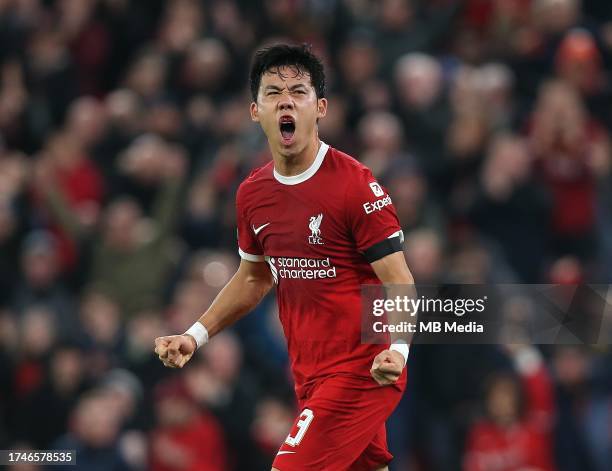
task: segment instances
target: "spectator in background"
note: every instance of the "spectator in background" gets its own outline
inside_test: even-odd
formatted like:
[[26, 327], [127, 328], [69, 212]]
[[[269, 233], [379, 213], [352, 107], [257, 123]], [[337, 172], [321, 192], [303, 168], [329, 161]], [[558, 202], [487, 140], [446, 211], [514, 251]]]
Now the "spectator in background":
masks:
[[228, 85], [232, 85], [231, 76], [231, 57], [226, 47], [222, 41], [217, 39], [204, 39], [190, 42], [186, 52], [186, 56], [182, 66], [181, 72], [178, 78], [181, 92], [185, 98], [191, 97], [197, 94], [203, 96], [213, 96], [220, 100], [224, 98], [231, 89], [228, 90]]
[[373, 112], [364, 116], [360, 122], [358, 127], [362, 148], [361, 159], [368, 165], [372, 165], [372, 172], [378, 178], [383, 178], [390, 170], [393, 165], [399, 161], [403, 160], [407, 157], [401, 154], [403, 135], [401, 125], [397, 117], [389, 112]]
[[57, 323], [52, 312], [41, 306], [33, 306], [26, 310], [20, 317], [18, 323], [18, 357], [16, 358], [13, 382], [14, 394], [19, 399], [23, 399], [41, 386], [45, 378], [45, 372], [53, 345], [58, 336], [57, 329]]
[[62, 36], [62, 31], [45, 26], [34, 28], [27, 44], [26, 66], [30, 83], [31, 99], [31, 106], [30, 113], [41, 118], [32, 126], [32, 138], [39, 147], [43, 143], [49, 130], [58, 128], [64, 120], [70, 104], [76, 97], [79, 90], [74, 61]]
[[380, 64], [380, 51], [376, 49], [371, 31], [361, 29], [351, 33], [339, 48], [338, 57], [338, 81], [340, 86], [344, 91], [343, 95], [348, 97], [347, 103], [349, 116], [352, 121], [371, 108], [372, 94], [364, 91], [377, 82]]
[[551, 382], [538, 351], [530, 347], [518, 346], [512, 353], [520, 379], [510, 374], [497, 374], [489, 378], [485, 397], [486, 419], [473, 425], [468, 435], [463, 469], [467, 471], [508, 471], [520, 469], [535, 469], [543, 471], [552, 471], [556, 469], [554, 464], [551, 435], [552, 414], [554, 401]]
[[444, 36], [450, 22], [459, 8], [461, 3], [453, 0], [440, 2], [420, 3], [409, 0], [384, 0], [375, 4], [377, 33], [377, 49], [381, 51], [382, 71], [388, 74], [392, 71], [394, 62], [402, 55], [406, 53], [431, 49], [440, 38]]
[[25, 156], [16, 153], [10, 154], [5, 152], [0, 142], [0, 306], [11, 304], [14, 292], [19, 276], [17, 272], [19, 265], [19, 256], [25, 229], [25, 200], [23, 190], [27, 181], [27, 165]]
[[[21, 401], [19, 410], [15, 412], [16, 419], [17, 435], [39, 449], [48, 449], [57, 438], [64, 433], [67, 427], [69, 414], [77, 402], [79, 395], [85, 392], [88, 385], [85, 362], [85, 358], [77, 345], [67, 343], [58, 345], [51, 354], [50, 363], [48, 374], [37, 388], [30, 393]], [[40, 417], [46, 417], [43, 422]]]
[[125, 323], [119, 304], [108, 296], [93, 290], [85, 292], [82, 297], [78, 317], [80, 334], [78, 340], [84, 351], [89, 365], [89, 374], [92, 378], [100, 377], [120, 361], [125, 341], [123, 332]]
[[224, 438], [218, 423], [210, 414], [200, 411], [183, 382], [175, 379], [159, 385], [156, 392], [156, 413], [158, 426], [152, 431], [150, 469], [154, 471], [224, 471], [227, 467], [227, 459]]
[[[119, 444], [122, 417], [119, 409], [110, 396], [95, 390], [80, 397], [70, 416], [69, 432], [57, 440], [52, 448], [58, 450], [75, 450], [78, 468], [95, 471], [127, 471], [131, 469], [122, 453]], [[72, 469], [70, 465], [56, 465], [57, 469], [67, 470]]]
[[559, 467], [559, 471], [574, 471], [583, 470], [602, 471], [609, 468], [612, 449], [609, 438], [612, 428], [612, 403], [610, 396], [609, 369], [607, 378], [597, 378], [596, 363], [589, 358], [587, 350], [583, 347], [567, 345], [556, 347], [553, 357], [553, 366], [557, 385], [558, 417], [555, 429], [555, 437]]
[[125, 82], [125, 86], [136, 94], [145, 104], [149, 104], [156, 99], [163, 98], [164, 87], [168, 71], [168, 65], [166, 59], [162, 54], [151, 51], [146, 51], [139, 56], [131, 65], [126, 75]]
[[25, 81], [26, 78], [24, 73], [23, 66], [18, 60], [11, 60], [2, 65], [0, 69], [0, 132], [4, 139], [12, 146], [28, 148], [26, 127], [25, 123], [29, 96]]
[[479, 67], [478, 72], [481, 91], [484, 100], [486, 104], [486, 113], [493, 129], [502, 132], [515, 126], [518, 112], [521, 110], [521, 106], [514, 94], [515, 78], [514, 74], [510, 68], [503, 63], [491, 62]]
[[324, 120], [319, 122], [319, 133], [324, 142], [329, 142], [333, 147], [347, 149], [347, 152], [352, 152], [356, 145], [355, 138], [349, 130], [348, 125], [348, 115], [349, 101], [342, 95], [333, 95], [328, 97], [328, 101], [331, 105]]
[[141, 311], [127, 321], [125, 337], [126, 338], [125, 347], [121, 358], [123, 366], [133, 373], [141, 381], [144, 392], [142, 408], [143, 412], [142, 423], [142, 429], [148, 429], [151, 425], [152, 416], [148, 414], [150, 403], [149, 393], [161, 379], [167, 375], [156, 367], [155, 358], [149, 355], [151, 335], [156, 336], [163, 331], [164, 325], [162, 316], [159, 311]]
[[443, 140], [445, 144], [445, 156], [443, 164], [445, 169], [446, 182], [445, 195], [451, 198], [449, 204], [454, 211], [461, 211], [466, 203], [466, 196], [475, 184], [474, 176], [478, 171], [485, 153], [493, 123], [488, 115], [488, 105], [481, 86], [481, 75], [478, 68], [467, 66], [461, 66], [455, 72], [449, 93], [449, 97], [451, 105], [451, 118]]
[[[105, 174], [104, 169], [108, 165], [107, 160], [112, 161], [102, 148], [104, 139], [107, 134], [109, 125], [109, 115], [107, 105], [97, 99], [90, 96], [86, 96], [75, 99], [69, 110], [65, 126], [68, 134], [75, 137], [79, 142], [83, 153], [91, 159], [93, 164], [94, 168], [103, 174], [98, 176], [104, 181]], [[103, 196], [108, 192], [105, 184]]]
[[278, 443], [282, 443], [290, 431], [295, 414], [295, 410], [280, 398], [270, 397], [265, 397], [258, 403], [251, 429], [252, 440], [256, 443], [262, 456], [259, 460], [252, 461], [263, 469], [267, 464], [273, 460], [278, 450]]
[[243, 352], [236, 336], [230, 332], [224, 332], [217, 337], [208, 345], [212, 348], [202, 351], [200, 359], [194, 367], [185, 372], [185, 383], [191, 396], [203, 410], [209, 411], [218, 419], [226, 434], [228, 448], [231, 452], [231, 465], [238, 469], [244, 469], [249, 467], [250, 460], [254, 458], [255, 451], [251, 442], [250, 430], [243, 425], [250, 424], [254, 418], [257, 399], [259, 392], [259, 385], [256, 379], [252, 376], [247, 368], [241, 368], [243, 364]]
[[15, 354], [17, 350], [17, 326], [14, 317], [7, 311], [0, 310], [0, 446], [4, 446], [6, 450], [13, 435], [10, 429], [10, 411], [16, 402], [13, 389], [15, 376], [13, 371], [14, 365], [13, 365]]
[[172, 242], [173, 229], [176, 221], [176, 211], [181, 197], [181, 184], [186, 168], [185, 156], [180, 148], [166, 144], [159, 139], [150, 137], [135, 142], [125, 155], [122, 162], [126, 173], [144, 184], [159, 186], [152, 212], [153, 219], [150, 224], [144, 218], [141, 208], [133, 199], [123, 198], [112, 202], [104, 215], [103, 235], [100, 239], [93, 234], [95, 227], [82, 224], [67, 208], [65, 199], [54, 186], [46, 188], [49, 205], [55, 218], [69, 233], [91, 246], [91, 279], [94, 289], [107, 294], [118, 302], [123, 315], [130, 316], [139, 310], [157, 306], [160, 301], [163, 285], [167, 279], [168, 273], [176, 259]]
[[204, 247], [215, 247], [219, 245], [217, 234], [218, 229], [221, 224], [221, 215], [219, 210], [220, 196], [220, 192], [215, 184], [214, 178], [211, 171], [202, 171], [194, 180], [187, 197], [186, 209], [181, 224], [181, 233], [182, 237], [192, 250], [198, 249]]
[[573, 86], [581, 95], [590, 112], [599, 120], [608, 124], [610, 123], [610, 111], [605, 103], [609, 102], [611, 95], [609, 80], [602, 66], [602, 57], [594, 38], [588, 30], [576, 28], [568, 32], [559, 45], [555, 57], [555, 68], [558, 76]]
[[568, 84], [561, 81], [551, 81], [542, 86], [529, 128], [530, 149], [535, 159], [539, 178], [552, 194], [551, 244], [556, 255], [573, 254], [585, 261], [590, 261], [596, 249], [596, 204], [597, 180], [609, 177], [610, 155], [609, 137], [599, 123], [591, 118], [585, 108], [577, 91]]
[[410, 53], [399, 58], [396, 64], [394, 74], [395, 94], [397, 98], [397, 113], [402, 119], [407, 141], [414, 150], [424, 173], [434, 185], [434, 190], [438, 192], [444, 170], [444, 132], [450, 121], [450, 113], [448, 101], [444, 89], [444, 80], [442, 67], [435, 57], [422, 53]]
[[51, 230], [58, 240], [59, 258], [60, 265], [63, 272], [70, 272], [76, 268], [78, 256], [78, 247], [70, 233], [48, 214], [48, 209], [45, 203], [46, 192], [53, 188], [58, 192], [66, 203], [66, 209], [73, 214], [78, 223], [86, 227], [90, 227], [96, 224], [99, 213], [103, 195], [103, 182], [101, 174], [85, 152], [84, 143], [80, 136], [73, 133], [79, 129], [74, 127], [71, 131], [60, 131], [49, 138], [48, 144], [43, 152], [38, 158], [35, 164], [36, 181], [32, 190], [33, 204], [40, 212], [40, 219], [48, 224]]
[[406, 232], [421, 229], [430, 229], [441, 235], [445, 231], [443, 215], [436, 201], [432, 198], [426, 178], [413, 164], [406, 162], [407, 158], [403, 157], [404, 162], [398, 162], [388, 170], [381, 180], [385, 183], [386, 187], [393, 196], [393, 201], [398, 217], [402, 224], [402, 229]]
[[75, 306], [69, 292], [63, 284], [60, 275], [59, 248], [55, 238], [52, 234], [45, 231], [36, 231], [29, 234], [23, 242], [21, 261], [22, 270], [24, 277], [19, 283], [13, 293], [12, 306], [18, 315], [33, 307], [41, 306], [53, 315], [53, 321], [61, 338], [69, 337], [75, 332], [73, 319]]
[[542, 276], [548, 238], [547, 226], [550, 206], [548, 194], [537, 184], [532, 175], [532, 165], [526, 142], [517, 136], [500, 134], [492, 139], [482, 171], [477, 191], [468, 212], [481, 233], [486, 234], [499, 244], [504, 257], [523, 282], [536, 282]]
[[430, 229], [419, 229], [412, 232], [406, 233], [404, 248], [405, 255], [410, 267], [416, 282], [422, 284], [428, 284], [435, 285], [444, 281], [444, 264], [445, 262], [443, 242], [439, 234]]
[[144, 406], [144, 392], [140, 379], [128, 370], [116, 368], [105, 374], [97, 384], [98, 389], [108, 396], [110, 401], [117, 406], [121, 419], [122, 429], [119, 441], [119, 447], [124, 458], [132, 469], [145, 469], [147, 465], [149, 447], [147, 434], [144, 430], [151, 426], [152, 417], [146, 417], [147, 411]]

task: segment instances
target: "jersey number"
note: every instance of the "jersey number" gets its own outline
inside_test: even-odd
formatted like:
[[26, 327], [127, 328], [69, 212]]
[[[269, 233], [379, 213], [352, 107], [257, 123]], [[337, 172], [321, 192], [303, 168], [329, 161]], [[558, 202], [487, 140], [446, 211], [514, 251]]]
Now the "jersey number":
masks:
[[293, 436], [289, 435], [284, 443], [294, 447], [300, 443], [304, 436], [314, 417], [314, 413], [309, 409], [304, 409], [300, 415], [298, 420], [296, 424], [297, 428], [297, 433]]

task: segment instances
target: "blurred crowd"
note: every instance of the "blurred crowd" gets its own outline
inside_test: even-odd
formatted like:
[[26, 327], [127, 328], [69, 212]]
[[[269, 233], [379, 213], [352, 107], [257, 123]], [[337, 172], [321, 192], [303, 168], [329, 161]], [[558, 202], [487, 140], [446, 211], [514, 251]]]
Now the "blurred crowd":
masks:
[[[612, 188], [610, 139], [612, 127], [612, 2], [597, 0], [0, 0], [0, 449], [75, 449], [79, 470], [267, 470], [296, 413], [284, 342], [272, 295], [232, 329], [218, 336], [181, 371], [165, 370], [152, 352], [155, 336], [183, 332], [207, 306], [237, 268], [234, 203], [236, 188], [249, 171], [270, 159], [264, 135], [249, 118], [247, 80], [250, 57], [259, 46], [280, 42], [309, 43], [327, 64], [329, 111], [319, 128], [321, 139], [363, 161], [390, 191], [406, 236], [405, 253], [417, 283], [609, 283], [612, 279]], [[612, 461], [612, 350], [581, 347], [416, 346], [411, 350], [408, 392], [387, 427], [396, 470], [512, 471], [520, 470], [609, 471]]]

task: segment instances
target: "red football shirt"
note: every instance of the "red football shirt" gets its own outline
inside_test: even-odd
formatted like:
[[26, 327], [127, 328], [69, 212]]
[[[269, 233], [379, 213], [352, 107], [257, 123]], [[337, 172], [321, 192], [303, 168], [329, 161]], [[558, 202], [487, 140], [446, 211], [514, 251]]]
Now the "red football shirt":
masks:
[[348, 155], [322, 143], [312, 165], [300, 175], [286, 177], [276, 173], [272, 162], [253, 171], [238, 189], [236, 201], [237, 210], [239, 253], [246, 261], [267, 261], [277, 285], [279, 314], [286, 338], [298, 398], [303, 398], [318, 379], [329, 375], [346, 374], [368, 377], [372, 361], [382, 346], [361, 344], [361, 284], [381, 284], [369, 263], [400, 249], [403, 236], [390, 196], [375, 180], [369, 169]]

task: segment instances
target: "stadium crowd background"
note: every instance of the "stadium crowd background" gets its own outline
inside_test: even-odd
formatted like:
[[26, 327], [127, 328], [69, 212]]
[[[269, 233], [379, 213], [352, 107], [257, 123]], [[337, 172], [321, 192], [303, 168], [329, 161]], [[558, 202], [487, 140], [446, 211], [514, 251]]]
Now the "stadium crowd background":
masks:
[[[295, 416], [286, 352], [272, 297], [230, 331], [217, 337], [182, 371], [164, 369], [152, 352], [154, 337], [184, 331], [207, 306], [237, 266], [234, 205], [235, 188], [251, 169], [269, 160], [264, 136], [248, 115], [247, 75], [251, 54], [259, 46], [285, 40], [310, 43], [327, 64], [329, 113], [319, 126], [322, 140], [365, 161], [391, 193], [406, 235], [405, 253], [417, 282], [609, 283], [612, 279], [612, 179], [610, 172], [612, 5], [608, 0], [265, 0], [0, 0], [0, 450], [22, 447], [76, 449], [80, 469], [225, 470], [266, 470]], [[411, 353], [409, 389], [387, 428], [397, 470], [510, 470], [513, 457], [526, 456], [533, 469], [578, 471], [609, 470], [612, 464], [612, 351], [574, 347], [416, 346]]]

